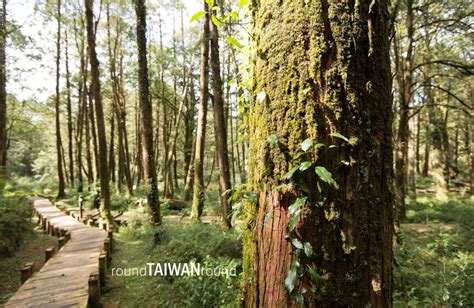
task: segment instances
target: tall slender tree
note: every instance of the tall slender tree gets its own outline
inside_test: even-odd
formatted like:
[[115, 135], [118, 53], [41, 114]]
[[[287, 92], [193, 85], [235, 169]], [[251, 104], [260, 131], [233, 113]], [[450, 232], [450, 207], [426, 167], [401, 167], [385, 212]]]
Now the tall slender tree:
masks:
[[137, 26], [136, 25], [137, 36], [138, 58], [138, 71], [139, 99], [141, 122], [142, 158], [144, 170], [145, 182], [149, 212], [149, 216], [150, 222], [157, 224], [161, 222], [159, 196], [158, 192], [157, 181], [153, 143], [152, 114], [152, 108], [150, 100], [147, 62], [146, 23], [146, 9], [145, 0], [135, 0], [135, 6]]
[[62, 141], [61, 135], [60, 116], [60, 70], [61, 48], [61, 0], [57, 0], [57, 30], [56, 53], [56, 85], [55, 108], [55, 114], [56, 136], [57, 167], [58, 179], [58, 192], [57, 196], [60, 198], [65, 196], [65, 186], [64, 169], [62, 158], [63, 160]]
[[[211, 23], [210, 42], [210, 61], [212, 73], [212, 80], [214, 120], [217, 158], [219, 169], [219, 192], [222, 215], [222, 225], [224, 229], [229, 229], [231, 226], [230, 212], [231, 214], [231, 205], [228, 201], [228, 192], [231, 187], [231, 183], [229, 166], [228, 153], [227, 135], [226, 120], [224, 112], [224, 105], [223, 90], [220, 65], [219, 38], [218, 26], [214, 22]], [[212, 10], [213, 16], [216, 16], [216, 11]]]
[[2, 4], [0, 14], [0, 195], [2, 194], [6, 175], [7, 146], [7, 107], [6, 100], [7, 96], [6, 89], [6, 39], [7, 35], [6, 30], [6, 22], [7, 8], [6, 10], [7, 0], [2, 0]]
[[[388, 0], [370, 1], [326, 0], [322, 1], [260, 0], [252, 5], [252, 97], [249, 119], [249, 188], [256, 193], [256, 202], [249, 201], [246, 206], [247, 219], [244, 239], [244, 307], [296, 307], [299, 301], [303, 306], [326, 307], [392, 307], [392, 240], [393, 232], [392, 209], [393, 204], [392, 187], [393, 168], [391, 83], [388, 30]], [[322, 142], [326, 147], [312, 146]], [[330, 143], [338, 146], [329, 148]]]
[[71, 187], [74, 187], [75, 183], [74, 184], [75, 179], [74, 164], [74, 160], [73, 137], [73, 125], [72, 112], [71, 89], [70, 74], [69, 65], [68, 32], [67, 27], [64, 32], [65, 36], [64, 46], [65, 44], [65, 62], [66, 76], [67, 110], [67, 117], [68, 139], [68, 147], [69, 169], [69, 176]]
[[[200, 97], [198, 117], [198, 123], [196, 135], [194, 166], [193, 204], [192, 205], [192, 217], [197, 220], [201, 217], [204, 205], [204, 178], [203, 169], [207, 115], [207, 107], [209, 96], [209, 47], [210, 31], [209, 20], [210, 22], [209, 14], [206, 14], [204, 18], [203, 31], [201, 46], [200, 73]], [[206, 1], [204, 1], [204, 11], [208, 12], [208, 6]]]
[[96, 51], [95, 34], [95, 30], [93, 17], [93, 0], [85, 0], [85, 9], [88, 47], [91, 72], [91, 93], [94, 99], [97, 124], [98, 143], [99, 167], [100, 182], [101, 192], [100, 190], [101, 201], [100, 210], [101, 216], [109, 228], [116, 227], [110, 211], [110, 193], [109, 180], [108, 157], [105, 125], [102, 101], [100, 77], [99, 64]]

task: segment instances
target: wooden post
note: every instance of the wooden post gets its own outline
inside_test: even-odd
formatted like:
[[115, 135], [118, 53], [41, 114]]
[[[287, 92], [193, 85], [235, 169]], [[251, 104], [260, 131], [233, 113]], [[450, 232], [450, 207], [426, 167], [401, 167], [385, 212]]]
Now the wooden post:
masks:
[[59, 237], [60, 236], [60, 232], [59, 227], [54, 227], [54, 236], [58, 236]]
[[106, 252], [101, 252], [101, 253], [99, 256], [99, 268], [100, 284], [103, 288], [105, 285], [105, 279], [106, 267], [107, 257], [105, 253]]
[[94, 308], [99, 308], [100, 306], [100, 293], [99, 276], [96, 274], [91, 274], [88, 281], [89, 289], [89, 307]]
[[106, 253], [107, 257], [107, 267], [110, 267], [111, 259], [110, 241], [107, 237], [104, 241], [104, 249]]
[[60, 228], [59, 233], [60, 238], [61, 237], [65, 237], [65, 235], [67, 232], [68, 231], [62, 228]]
[[53, 226], [50, 222], [49, 220], [48, 223], [48, 231], [47, 233], [52, 236], [54, 235], [54, 230]]
[[64, 245], [66, 242], [66, 238], [64, 237], [60, 237], [58, 240], [58, 249], [61, 249]]
[[54, 252], [54, 247], [48, 247], [47, 249], [46, 247], [45, 254], [45, 262], [46, 262], [53, 256]]
[[87, 225], [92, 227], [93, 225], [93, 220], [92, 219], [88, 219], [87, 221]]
[[42, 216], [42, 221], [41, 219], [42, 225], [42, 229], [45, 230], [46, 230], [47, 222], [46, 217]]
[[71, 231], [67, 231], [65, 234], [66, 242], [70, 240], [71, 238]]
[[24, 266], [21, 270], [21, 284], [24, 284], [28, 278], [30, 278], [31, 275], [31, 271], [30, 267]]
[[66, 211], [65, 209], [65, 214], [67, 215], [71, 215], [69, 214], [71, 213], [69, 209], [67, 209]]
[[79, 217], [82, 221], [83, 215], [83, 206], [84, 200], [82, 196], [83, 195], [79, 195], [78, 201], [79, 205]]
[[108, 230], [108, 238], [110, 242], [110, 251], [112, 252], [114, 247], [113, 238], [113, 230]]
[[85, 217], [84, 217], [81, 219], [83, 224], [87, 225], [87, 223], [88, 219]]

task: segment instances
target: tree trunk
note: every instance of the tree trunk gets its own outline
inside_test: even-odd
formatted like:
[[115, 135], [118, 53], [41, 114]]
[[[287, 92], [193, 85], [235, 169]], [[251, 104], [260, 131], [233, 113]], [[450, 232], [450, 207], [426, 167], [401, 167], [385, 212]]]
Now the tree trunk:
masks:
[[[355, 6], [349, 1], [315, 1], [297, 2], [290, 0], [261, 0], [253, 5], [252, 81], [249, 126], [249, 189], [256, 194], [256, 205], [249, 200], [246, 205], [243, 262], [245, 287], [243, 301], [244, 307], [297, 307], [297, 301], [303, 301], [302, 306], [327, 307], [392, 307], [392, 271], [393, 201], [391, 180], [393, 175], [391, 83], [388, 32], [388, 1], [362, 1]], [[290, 181], [294, 184], [290, 188], [284, 176], [295, 164], [295, 157], [300, 154], [312, 163], [312, 167], [304, 171], [296, 171]], [[314, 143], [337, 144], [336, 148], [318, 150], [313, 148], [303, 155], [302, 142], [308, 138]], [[327, 176], [317, 177], [314, 166], [325, 167], [339, 185], [339, 189], [323, 181]], [[296, 198], [307, 197], [300, 216], [288, 212]], [[313, 247], [309, 257], [291, 245], [301, 247], [301, 241]], [[348, 142], [329, 136], [336, 131], [348, 137]], [[298, 218], [295, 230], [291, 231], [290, 217]], [[299, 278], [296, 272], [302, 271], [303, 276]], [[290, 292], [285, 289], [285, 280]]]
[[6, 39], [7, 35], [6, 30], [6, 17], [7, 13], [6, 6], [6, 0], [2, 0], [2, 5], [0, 13], [0, 197], [2, 194], [5, 183], [6, 173], [7, 149], [7, 107], [6, 100], [7, 96], [6, 89]]
[[60, 125], [60, 70], [61, 36], [61, 1], [59, 0], [57, 2], [57, 27], [56, 58], [56, 86], [55, 109], [56, 138], [57, 163], [58, 181], [58, 192], [57, 197], [61, 198], [65, 196], [65, 181], [63, 168], [62, 155], [62, 145]]
[[[231, 186], [229, 166], [226, 121], [224, 111], [224, 106], [223, 91], [220, 67], [220, 62], [218, 27], [213, 23], [211, 23], [210, 44], [210, 61], [212, 73], [213, 106], [216, 144], [217, 159], [219, 170], [219, 193], [222, 213], [222, 227], [225, 229], [229, 229], [231, 225], [230, 215], [232, 207], [228, 200]], [[215, 14], [214, 9], [211, 14]]]
[[100, 79], [99, 64], [96, 51], [93, 15], [93, 0], [85, 0], [85, 7], [87, 31], [87, 36], [91, 74], [91, 92], [94, 98], [97, 122], [98, 144], [99, 148], [98, 150], [100, 159], [99, 174], [100, 174], [101, 200], [100, 212], [109, 229], [116, 226], [110, 211], [110, 198], [109, 175], [107, 152], [107, 146], [105, 126], [102, 101]]
[[149, 86], [147, 62], [146, 25], [146, 11], [145, 0], [135, 0], [136, 21], [137, 21], [136, 29], [137, 33], [138, 61], [139, 105], [140, 103], [141, 127], [142, 151], [142, 158], [144, 170], [144, 179], [149, 211], [149, 219], [151, 223], [156, 224], [161, 223], [159, 196], [158, 192], [153, 143], [152, 116], [152, 108], [149, 96]]
[[[400, 115], [396, 142], [395, 163], [395, 185], [396, 207], [396, 214], [395, 218], [398, 225], [405, 217], [405, 196], [407, 188], [407, 169], [410, 130], [409, 125], [409, 113], [412, 97], [412, 83], [414, 34], [413, 17], [413, 0], [406, 0], [407, 9], [405, 24], [407, 31], [408, 47], [407, 45], [406, 55], [404, 59], [404, 63], [399, 63], [396, 59], [397, 77], [397, 81], [400, 94], [399, 115]], [[401, 53], [397, 45], [395, 45], [395, 51], [397, 59], [400, 57]], [[393, 44], [397, 44], [396, 37]]]
[[[207, 117], [207, 107], [209, 96], [209, 88], [208, 84], [209, 80], [209, 38], [210, 40], [209, 13], [204, 16], [203, 34], [201, 43], [200, 76], [200, 97], [198, 117], [198, 127], [197, 125], [194, 165], [194, 176], [193, 193], [192, 216], [195, 220], [199, 220], [202, 214], [204, 205], [204, 189], [203, 166], [204, 160], [205, 140]], [[208, 6], [205, 0], [204, 3], [204, 11], [208, 12]]]
[[65, 33], [65, 58], [66, 78], [67, 100], [67, 111], [68, 143], [68, 148], [69, 168], [69, 172], [70, 184], [73, 189], [75, 187], [74, 166], [74, 160], [73, 137], [73, 127], [72, 114], [71, 91], [70, 77], [69, 64], [68, 41], [68, 32], [66, 28]]

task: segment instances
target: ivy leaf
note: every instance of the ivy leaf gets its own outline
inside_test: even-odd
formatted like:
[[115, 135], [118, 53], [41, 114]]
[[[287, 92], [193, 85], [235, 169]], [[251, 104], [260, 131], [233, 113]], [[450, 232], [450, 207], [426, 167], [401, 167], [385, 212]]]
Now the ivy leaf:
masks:
[[299, 168], [299, 166], [296, 166], [292, 168], [285, 174], [284, 179], [288, 180], [292, 178], [295, 173]]
[[288, 291], [290, 294], [294, 289], [297, 277], [297, 273], [295, 268], [291, 268], [288, 273], [284, 283], [285, 287]]
[[309, 242], [305, 242], [303, 245], [305, 254], [309, 257], [313, 254], [313, 250], [311, 244]]
[[269, 220], [273, 218], [274, 210], [273, 212], [273, 208], [272, 210], [266, 213], [264, 221], [264, 227], [266, 226]]
[[267, 142], [272, 146], [274, 146], [278, 144], [277, 136], [274, 134], [267, 136]]
[[249, 0], [239, 0], [238, 5], [241, 10], [244, 6], [245, 6], [247, 5]]
[[294, 214], [294, 215], [290, 217], [290, 220], [288, 225], [288, 229], [290, 232], [294, 230], [296, 226], [299, 216], [299, 215], [301, 212], [301, 210], [297, 210]]
[[295, 297], [297, 304], [302, 305], [303, 305], [304, 299], [302, 293], [298, 293]]
[[332, 177], [332, 174], [324, 167], [320, 166], [316, 166], [315, 169], [315, 171], [319, 178], [323, 181], [329, 184], [332, 184], [334, 181]]
[[208, 13], [204, 11], [200, 11], [200, 12], [195, 13], [191, 18], [189, 22], [191, 23], [199, 19], [203, 16], [207, 14]]
[[317, 272], [315, 268], [311, 266], [308, 266], [308, 271], [310, 275], [310, 279], [316, 284], [319, 285], [321, 285], [323, 281], [321, 277]]
[[267, 93], [265, 91], [261, 91], [257, 96], [257, 101], [261, 103], [265, 101], [267, 97]]
[[228, 43], [240, 49], [244, 48], [243, 47], [241, 43], [236, 39], [232, 37], [228, 36], [226, 36], [226, 39]]
[[291, 242], [292, 242], [293, 246], [297, 248], [298, 249], [303, 249], [303, 244], [298, 239], [294, 238]]
[[310, 161], [304, 161], [306, 162], [302, 162], [299, 167], [300, 172], [301, 171], [304, 171], [308, 169], [312, 166], [312, 162]]
[[210, 7], [214, 7], [215, 1], [213, 0], [206, 0], [206, 2]]
[[302, 142], [301, 147], [304, 152], [308, 151], [313, 145], [312, 139], [308, 138], [306, 139]]
[[212, 21], [215, 26], [219, 27], [221, 23], [218, 18], [217, 16], [213, 15], [212, 14], [211, 19]]
[[297, 199], [293, 204], [292, 203], [288, 209], [288, 215], [291, 216], [295, 214], [299, 208], [305, 204], [307, 199], [307, 197], [302, 197], [304, 198], [297, 198]]
[[330, 134], [330, 136], [341, 139], [347, 142], [349, 142], [349, 139], [341, 134], [337, 132], [334, 132]]

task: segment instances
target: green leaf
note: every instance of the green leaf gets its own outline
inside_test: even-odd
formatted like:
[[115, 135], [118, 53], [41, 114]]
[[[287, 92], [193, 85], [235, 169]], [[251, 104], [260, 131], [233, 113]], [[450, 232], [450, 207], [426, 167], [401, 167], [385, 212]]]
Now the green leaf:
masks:
[[247, 5], [249, 0], [239, 0], [238, 5], [241, 10], [244, 6], [245, 6]]
[[341, 139], [347, 142], [349, 142], [349, 139], [344, 136], [341, 134], [337, 132], [334, 132], [330, 134], [330, 136]]
[[288, 211], [288, 215], [290, 216], [294, 215], [301, 206], [302, 206], [306, 203], [307, 197], [302, 197], [304, 198], [297, 198], [297, 199], [294, 203], [289, 206]]
[[296, 239], [292, 239], [292, 241], [291, 241], [294, 247], [296, 247], [298, 249], [303, 249], [303, 244], [299, 240], [295, 238]]
[[332, 184], [334, 181], [332, 177], [332, 174], [324, 167], [320, 166], [316, 166], [315, 169], [315, 171], [319, 178], [323, 181], [329, 184]]
[[214, 7], [215, 1], [213, 0], [206, 0], [206, 2], [210, 7]]
[[226, 36], [226, 39], [228, 43], [240, 49], [244, 47], [243, 46], [239, 41], [232, 37], [228, 36]]
[[284, 179], [289, 180], [291, 178], [292, 178], [295, 173], [299, 168], [299, 166], [296, 166], [292, 168], [285, 174]]
[[308, 151], [313, 145], [312, 139], [308, 138], [306, 139], [302, 142], [301, 147], [304, 152]]
[[302, 294], [300, 293], [298, 293], [295, 297], [296, 301], [298, 305], [303, 305], [304, 299]]
[[290, 220], [288, 225], [288, 229], [290, 232], [294, 230], [296, 226], [299, 216], [299, 215], [301, 212], [301, 210], [297, 210], [294, 214], [294, 215], [290, 217]]
[[264, 227], [266, 226], [269, 220], [273, 218], [274, 210], [273, 212], [273, 208], [272, 210], [266, 213], [264, 221]]
[[299, 167], [300, 172], [301, 171], [304, 171], [308, 169], [312, 166], [312, 162], [310, 161], [304, 161], [306, 162], [302, 162]]
[[322, 284], [323, 281], [321, 277], [317, 272], [315, 268], [311, 266], [308, 266], [308, 271], [310, 275], [310, 279], [315, 283], [318, 285]]
[[211, 19], [214, 25], [216, 25], [218, 28], [221, 24], [221, 23], [218, 18], [217, 16], [213, 15], [212, 14]]
[[290, 293], [293, 291], [296, 283], [297, 275], [296, 269], [292, 268], [291, 268], [288, 273], [284, 283], [285, 287], [288, 291]]
[[322, 143], [318, 143], [314, 145], [314, 148], [318, 149], [323, 147], [326, 145]]
[[257, 101], [261, 103], [265, 101], [267, 97], [267, 93], [265, 91], [261, 91], [257, 96]]
[[278, 144], [277, 136], [274, 134], [267, 136], [267, 142], [272, 146], [274, 146]]
[[232, 18], [234, 18], [235, 21], [238, 21], [238, 13], [234, 11], [233, 11], [229, 14], [231, 14]]
[[191, 23], [199, 19], [203, 16], [207, 14], [208, 13], [204, 11], [200, 11], [200, 12], [195, 13], [191, 18], [189, 22]]
[[305, 242], [303, 245], [305, 254], [309, 257], [313, 254], [313, 250], [311, 244], [309, 242]]

